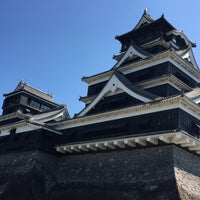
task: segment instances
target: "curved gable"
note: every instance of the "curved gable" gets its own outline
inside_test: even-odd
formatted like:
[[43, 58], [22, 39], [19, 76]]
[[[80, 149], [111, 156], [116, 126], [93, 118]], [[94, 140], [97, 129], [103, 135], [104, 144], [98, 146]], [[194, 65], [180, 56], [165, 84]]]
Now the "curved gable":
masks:
[[111, 77], [110, 79], [102, 90], [93, 100], [89, 105], [78, 114], [78, 118], [79, 117], [86, 115], [92, 108], [94, 108], [97, 103], [111, 91], [113, 93], [118, 89], [120, 89], [134, 98], [146, 103], [151, 101], [158, 96], [153, 95], [150, 93], [144, 90], [136, 85], [132, 84], [124, 75], [116, 71], [115, 71]]

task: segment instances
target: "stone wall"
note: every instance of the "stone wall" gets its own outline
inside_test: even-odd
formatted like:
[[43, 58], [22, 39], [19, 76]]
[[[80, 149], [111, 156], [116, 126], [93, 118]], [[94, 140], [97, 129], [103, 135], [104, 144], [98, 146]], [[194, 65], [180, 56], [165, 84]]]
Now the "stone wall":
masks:
[[[160, 200], [193, 199], [197, 200], [199, 195], [197, 191], [200, 190], [199, 180], [200, 174], [198, 167], [200, 162], [200, 158], [182, 149], [172, 145], [166, 146], [134, 149], [119, 151], [96, 153], [73, 155], [67, 155], [62, 157], [58, 157], [42, 152], [35, 151], [6, 154], [0, 156], [0, 200], [23, 200], [27, 199], [32, 200], [73, 200], [78, 199], [97, 200], [101, 199], [108, 200], [114, 199], [117, 200], [146, 200]], [[188, 180], [190, 185], [188, 188]]]
[[179, 190], [180, 196], [182, 200], [188, 200], [186, 199], [195, 200], [199, 200], [200, 198], [200, 157], [196, 155], [189, 152], [184, 151], [180, 150], [182, 149], [174, 148], [174, 162], [175, 176], [177, 181], [177, 185]]

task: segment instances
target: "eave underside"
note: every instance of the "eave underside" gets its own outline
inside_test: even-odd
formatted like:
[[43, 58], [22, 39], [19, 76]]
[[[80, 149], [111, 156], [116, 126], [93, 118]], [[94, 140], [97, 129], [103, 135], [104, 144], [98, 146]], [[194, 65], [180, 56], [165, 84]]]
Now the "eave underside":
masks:
[[55, 147], [58, 152], [63, 153], [81, 153], [88, 152], [107, 151], [120, 149], [133, 148], [152, 146], [157, 146], [163, 144], [174, 144], [193, 152], [200, 154], [200, 140], [195, 138], [190, 135], [189, 135], [183, 131], [174, 131], [172, 132], [165, 132], [157, 134], [149, 134], [138, 136], [123, 137], [97, 140], [73, 143], [66, 144], [58, 146]]
[[[132, 63], [121, 66], [117, 69], [122, 73], [127, 74], [147, 68], [151, 67], [155, 65], [160, 64], [165, 62], [169, 62], [173, 64], [185, 73], [190, 75], [193, 79], [199, 82], [200, 82], [199, 78], [200, 74], [199, 70], [194, 68], [193, 66], [178, 55], [175, 51], [171, 50], [168, 50], [157, 54]], [[99, 74], [94, 75], [90, 77], [84, 77], [82, 80], [90, 85], [91, 85], [105, 81], [107, 81], [112, 74], [113, 74], [114, 70], [113, 69]]]

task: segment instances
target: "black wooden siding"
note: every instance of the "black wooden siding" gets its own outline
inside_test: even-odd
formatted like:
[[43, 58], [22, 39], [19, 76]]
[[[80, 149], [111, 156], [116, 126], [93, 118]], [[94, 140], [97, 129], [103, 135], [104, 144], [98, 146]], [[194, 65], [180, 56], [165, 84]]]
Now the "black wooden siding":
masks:
[[113, 95], [115, 96], [110, 96], [106, 97], [99, 102], [88, 114], [88, 115], [92, 114], [101, 113], [107, 111], [115, 110], [121, 108], [129, 107], [130, 106], [137, 105], [142, 103], [144, 103], [139, 100], [134, 98], [131, 96], [125, 93], [120, 93], [122, 94]]
[[[197, 82], [191, 78], [186, 74], [179, 69], [171, 63], [169, 62], [165, 62], [163, 63], [158, 65], [134, 72], [126, 75], [126, 76], [130, 81], [134, 83], [141, 82], [148, 80], [154, 79], [165, 75], [171, 75], [171, 74], [175, 76], [183, 82], [189, 86], [193, 88], [197, 86]], [[92, 85], [88, 87], [88, 96], [95, 95], [96, 95], [102, 90], [105, 85], [107, 81], [106, 81]]]
[[88, 125], [68, 129], [61, 131], [64, 133], [63, 137], [66, 137], [64, 142], [68, 141], [69, 142], [93, 139], [107, 138], [142, 134], [151, 134], [157, 132], [163, 132], [177, 130], [181, 129], [194, 136], [199, 138], [199, 131], [198, 126], [193, 125], [200, 125], [200, 121], [182, 110], [178, 109], [173, 109], [171, 110], [161, 111], [159, 112], [146, 114], [122, 119]]
[[169, 84], [165, 84], [157, 86], [151, 88], [145, 89], [148, 91], [156, 95], [163, 97], [174, 96], [172, 95], [180, 94], [181, 92]]

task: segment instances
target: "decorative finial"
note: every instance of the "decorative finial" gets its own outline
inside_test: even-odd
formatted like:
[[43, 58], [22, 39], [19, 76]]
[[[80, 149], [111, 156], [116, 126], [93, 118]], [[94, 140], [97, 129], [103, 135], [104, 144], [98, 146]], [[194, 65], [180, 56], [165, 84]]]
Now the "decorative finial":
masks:
[[19, 84], [24, 85], [26, 85], [26, 83], [22, 78], [19, 83]]
[[22, 88], [24, 88], [25, 82], [21, 79], [18, 85], [19, 86]]
[[144, 14], [148, 14], [148, 9], [146, 8], [145, 7]]

